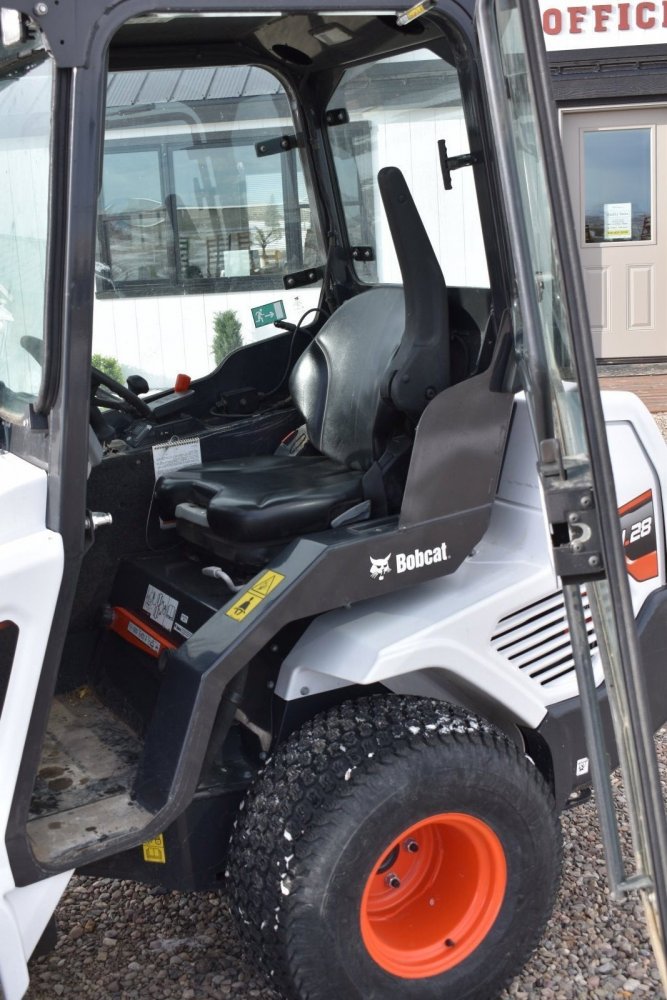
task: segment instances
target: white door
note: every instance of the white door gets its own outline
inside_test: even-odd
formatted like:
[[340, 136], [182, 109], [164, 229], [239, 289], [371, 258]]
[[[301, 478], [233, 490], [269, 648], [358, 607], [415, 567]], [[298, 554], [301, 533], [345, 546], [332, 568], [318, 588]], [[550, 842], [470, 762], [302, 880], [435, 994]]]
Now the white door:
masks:
[[[42, 445], [30, 427], [28, 404], [35, 403], [41, 380], [40, 347], [44, 329], [44, 306], [47, 278], [52, 89], [54, 74], [45, 52], [39, 53], [36, 40], [30, 59], [17, 60], [19, 49], [9, 50], [0, 43], [0, 422], [0, 610], [0, 995], [8, 1000], [20, 1000], [29, 985], [27, 962], [63, 892], [71, 873], [57, 875], [29, 885], [17, 886], [7, 847], [8, 825], [64, 569], [63, 537], [47, 527], [48, 484]], [[12, 27], [12, 17], [3, 0], [0, 36]], [[57, 482], [50, 496], [58, 501]]]
[[71, 873], [59, 875], [30, 886], [16, 887], [5, 844], [5, 834], [34, 701], [63, 573], [64, 557], [61, 536], [46, 529], [47, 477], [44, 471], [8, 452], [0, 450], [0, 626], [4, 639], [0, 649], [0, 849], [0, 996], [15, 1000], [23, 995], [28, 985], [27, 961], [59, 900]]
[[667, 107], [655, 106], [645, 108], [563, 113], [563, 144], [592, 331], [596, 354], [599, 358], [639, 358], [667, 356], [667, 272], [664, 265], [667, 254]]

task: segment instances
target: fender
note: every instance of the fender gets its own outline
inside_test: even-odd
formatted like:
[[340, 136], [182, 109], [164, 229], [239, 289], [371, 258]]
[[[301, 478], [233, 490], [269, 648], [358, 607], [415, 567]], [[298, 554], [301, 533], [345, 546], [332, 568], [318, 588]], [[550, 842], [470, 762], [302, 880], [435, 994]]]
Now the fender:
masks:
[[287, 702], [345, 686], [383, 684], [391, 690], [450, 697], [457, 691], [459, 701], [487, 705], [490, 713], [536, 729], [546, 714], [548, 704], [577, 694], [574, 672], [546, 686], [513, 666], [494, 638], [502, 619], [559, 591], [547, 554], [547, 539], [542, 511], [496, 500], [487, 534], [453, 577], [444, 577], [399, 594], [389, 594], [319, 616], [309, 627], [285, 659], [276, 686], [276, 694]]

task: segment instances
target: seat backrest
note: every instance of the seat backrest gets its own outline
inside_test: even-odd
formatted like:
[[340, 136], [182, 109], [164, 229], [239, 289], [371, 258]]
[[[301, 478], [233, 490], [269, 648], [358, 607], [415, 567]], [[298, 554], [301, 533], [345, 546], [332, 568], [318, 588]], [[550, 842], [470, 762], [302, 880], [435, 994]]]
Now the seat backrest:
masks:
[[345, 302], [328, 320], [294, 367], [290, 381], [291, 394], [305, 419], [310, 440], [322, 453], [355, 468], [366, 469], [381, 455], [394, 427], [407, 416], [415, 425], [429, 400], [450, 384], [449, 325], [448, 300], [445, 280], [420, 216], [400, 169], [388, 166], [378, 173], [378, 183], [404, 286], [378, 286]]
[[451, 384], [449, 310], [447, 287], [441, 268], [423, 223], [401, 171], [395, 167], [385, 167], [378, 173], [378, 183], [400, 270], [405, 294], [405, 327], [400, 346], [388, 372], [385, 393], [399, 411], [407, 415], [416, 424], [429, 400]]
[[405, 327], [404, 293], [400, 286], [382, 286], [372, 288], [345, 302], [326, 322], [313, 342], [297, 361], [290, 379], [291, 395], [305, 419], [310, 441], [322, 453], [353, 468], [367, 469], [382, 452], [396, 422], [396, 410], [381, 399], [381, 390], [390, 361], [401, 342]]

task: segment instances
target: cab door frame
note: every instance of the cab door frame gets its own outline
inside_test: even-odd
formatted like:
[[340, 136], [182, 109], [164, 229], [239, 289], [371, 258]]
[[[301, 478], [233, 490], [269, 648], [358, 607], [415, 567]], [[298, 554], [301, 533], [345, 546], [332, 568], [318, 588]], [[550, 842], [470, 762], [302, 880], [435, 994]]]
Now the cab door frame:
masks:
[[[547, 517], [551, 525], [554, 554], [564, 591], [612, 896], [639, 890], [663, 984], [667, 989], [667, 824], [639, 644], [618, 521], [618, 508], [569, 195], [539, 12], [532, 0], [478, 0], [476, 23], [502, 186], [508, 196], [505, 200], [516, 279], [516, 301], [521, 369], [540, 452], [540, 475]], [[610, 698], [632, 821], [636, 866], [634, 874], [627, 876], [608, 772], [604, 737], [586, 632], [581, 586], [586, 584]], [[536, 125], [536, 143], [525, 141], [523, 121], [532, 116]], [[583, 543], [576, 527], [585, 509], [590, 510]], [[545, 263], [558, 294], [546, 296]], [[549, 232], [536, 231], [545, 219], [534, 220], [544, 207]], [[582, 564], [575, 564], [583, 545], [590, 543]]]

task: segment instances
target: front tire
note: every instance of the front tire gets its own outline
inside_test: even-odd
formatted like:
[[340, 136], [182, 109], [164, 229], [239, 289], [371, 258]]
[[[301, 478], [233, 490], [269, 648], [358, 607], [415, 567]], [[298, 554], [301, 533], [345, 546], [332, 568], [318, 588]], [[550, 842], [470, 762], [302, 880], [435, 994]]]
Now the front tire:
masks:
[[536, 944], [552, 909], [560, 868], [560, 831], [553, 799], [539, 772], [505, 736], [484, 721], [434, 699], [382, 696], [342, 705], [310, 722], [279, 748], [252, 789], [239, 820], [230, 850], [229, 887], [244, 939], [273, 982], [291, 1000], [492, 1000], [519, 970]]

